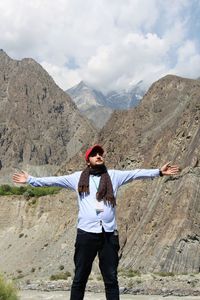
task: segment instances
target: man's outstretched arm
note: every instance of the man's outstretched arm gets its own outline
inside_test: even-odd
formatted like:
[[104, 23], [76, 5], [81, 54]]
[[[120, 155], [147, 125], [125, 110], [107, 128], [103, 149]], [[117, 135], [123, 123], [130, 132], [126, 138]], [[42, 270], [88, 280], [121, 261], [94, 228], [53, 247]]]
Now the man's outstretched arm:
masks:
[[169, 176], [178, 175], [180, 168], [176, 165], [171, 165], [169, 162], [165, 164], [160, 168], [154, 169], [145, 169], [125, 170], [117, 170], [113, 173], [115, 173], [113, 180], [114, 182], [115, 180], [116, 186], [120, 187], [122, 185], [132, 181], [132, 180], [136, 180], [152, 178], [152, 179], [156, 177], [167, 175]]
[[21, 184], [25, 184], [27, 183], [35, 187], [46, 186], [57, 186], [65, 188], [70, 188], [68, 189], [76, 190], [78, 182], [79, 177], [78, 172], [63, 176], [59, 176], [39, 177], [34, 177], [30, 175], [24, 171], [19, 171], [21, 172], [14, 173], [12, 178], [14, 183]]

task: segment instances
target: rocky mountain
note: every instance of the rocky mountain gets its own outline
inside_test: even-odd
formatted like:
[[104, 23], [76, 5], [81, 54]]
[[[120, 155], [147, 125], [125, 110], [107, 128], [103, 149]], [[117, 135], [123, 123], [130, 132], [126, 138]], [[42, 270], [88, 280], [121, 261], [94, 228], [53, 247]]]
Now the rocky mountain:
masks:
[[199, 272], [200, 258], [200, 189], [200, 128], [199, 124], [200, 116], [200, 82], [196, 80], [191, 80], [173, 76], [166, 76], [153, 84], [139, 105], [134, 109], [127, 111], [115, 112], [100, 134], [99, 142], [107, 149], [107, 159], [111, 167], [120, 168], [143, 168], [160, 166], [168, 161], [179, 164], [183, 170], [179, 176], [146, 181], [135, 182], [124, 187], [121, 192], [118, 203], [118, 213], [119, 229], [121, 233], [121, 248], [122, 254], [121, 265], [126, 268], [131, 268], [145, 272], [163, 272], [186, 273]]
[[114, 110], [122, 110], [126, 109], [126, 110], [131, 108], [137, 106], [144, 95], [146, 91], [146, 89], [143, 85], [143, 84], [142, 80], [135, 85], [131, 87], [130, 86], [127, 90], [123, 89], [118, 91], [113, 91], [109, 92], [106, 96], [106, 105], [113, 109]]
[[[121, 188], [118, 194], [117, 207], [117, 215], [121, 246], [120, 255], [120, 270], [137, 270], [143, 273], [155, 272], [192, 273], [199, 273], [200, 259], [200, 194], [199, 190], [200, 182], [200, 128], [199, 124], [200, 116], [200, 80], [191, 80], [169, 75], [154, 83], [145, 95], [137, 107], [126, 111], [115, 111], [106, 125], [95, 140], [103, 145], [107, 153], [107, 168], [127, 169], [159, 167], [167, 161], [179, 164], [182, 170], [178, 176], [172, 177], [160, 177], [153, 180], [134, 181]], [[73, 258], [77, 216], [76, 195], [68, 191], [61, 191], [58, 195], [48, 196], [37, 199], [27, 199], [22, 196], [1, 197], [0, 224], [0, 270], [10, 277], [19, 277], [23, 280], [38, 278], [48, 278], [53, 274], [60, 273], [60, 270], [73, 272]], [[61, 166], [57, 174], [65, 174], [84, 167], [84, 159], [72, 153], [66, 157], [66, 161], [60, 160], [60, 136], [54, 135], [54, 144], [58, 152], [58, 159], [54, 161]], [[39, 96], [40, 109], [37, 114], [42, 116], [44, 124], [40, 123], [41, 132], [36, 140], [38, 145], [43, 145], [46, 133], [54, 119], [45, 128], [47, 114], [43, 112], [46, 108], [42, 104], [41, 98], [44, 92], [34, 76], [35, 80], [32, 89], [39, 85]], [[20, 87], [14, 80], [8, 85], [8, 91], [12, 86], [16, 93], [22, 93], [25, 99], [32, 92], [30, 88], [26, 91], [26, 86]], [[67, 105], [74, 108], [67, 118], [73, 117], [73, 121], [82, 120], [75, 107], [69, 100]], [[39, 165], [42, 155], [34, 156], [35, 161], [28, 160]], [[52, 99], [64, 99], [70, 99], [59, 90], [60, 96]], [[89, 142], [87, 134], [80, 137]], [[54, 95], [55, 92], [45, 85], [48, 89], [49, 93]], [[26, 78], [34, 73], [32, 68], [30, 73], [26, 73]], [[96, 261], [94, 265], [94, 273], [98, 270]], [[27, 103], [26, 114], [31, 116]], [[8, 118], [4, 117], [1, 126], [5, 123]], [[80, 149], [83, 154], [87, 144]], [[12, 61], [9, 68], [13, 70], [12, 64], [18, 62]], [[9, 110], [5, 110], [11, 122]], [[24, 122], [25, 114], [19, 122]], [[30, 139], [35, 132], [30, 131]], [[30, 64], [35, 66], [35, 62], [31, 60]], [[20, 107], [22, 112], [25, 101]], [[91, 124], [87, 130], [91, 133]], [[16, 156], [10, 156], [10, 162]], [[72, 150], [79, 152], [79, 147]], [[16, 127], [19, 131], [18, 124], [15, 120]], [[5, 95], [11, 95], [4, 90]], [[94, 135], [89, 141], [94, 141]], [[59, 115], [54, 112], [58, 120]], [[7, 77], [3, 76], [4, 81]]]
[[0, 52], [0, 139], [1, 143], [0, 154], [1, 178], [11, 171], [14, 166], [30, 168], [34, 165], [34, 170], [40, 173], [50, 170], [54, 167], [60, 165], [63, 160], [66, 161], [76, 154], [80, 150], [83, 145], [88, 143], [94, 138], [96, 131], [89, 121], [81, 115], [76, 106], [69, 96], [55, 84], [53, 80], [49, 75], [37, 62], [32, 59], [26, 58], [19, 61], [11, 59], [2, 49]]
[[95, 90], [91, 88], [82, 81], [80, 83], [73, 87], [67, 90], [66, 93], [70, 95], [73, 100], [76, 104], [81, 113], [93, 122], [94, 126], [98, 127], [96, 128], [101, 128], [106, 123], [110, 116], [112, 112], [112, 110], [110, 107], [106, 106], [106, 100], [104, 95], [99, 91]]
[[128, 109], [137, 105], [145, 93], [145, 89], [143, 85], [142, 81], [136, 85], [126, 90], [125, 89], [117, 91], [112, 91], [106, 94], [104, 94], [90, 87], [82, 81], [80, 83], [66, 91], [72, 98], [81, 112], [88, 118], [93, 121], [93, 122], [97, 128], [101, 128], [105, 125], [109, 118], [111, 114], [114, 110], [123, 110]]

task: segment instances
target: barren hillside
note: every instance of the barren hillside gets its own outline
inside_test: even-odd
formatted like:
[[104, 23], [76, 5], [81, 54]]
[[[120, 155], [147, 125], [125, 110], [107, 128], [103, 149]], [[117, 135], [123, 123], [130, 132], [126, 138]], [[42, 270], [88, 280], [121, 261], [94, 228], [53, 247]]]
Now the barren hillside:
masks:
[[83, 144], [88, 144], [94, 138], [96, 131], [87, 119], [80, 114], [76, 106], [69, 96], [55, 84], [53, 80], [49, 75], [37, 62], [30, 58], [26, 58], [19, 61], [11, 59], [4, 51], [0, 50], [0, 143], [1, 141], [0, 156], [1, 182], [5, 182], [9, 179], [6, 175], [13, 171], [14, 166], [29, 169], [39, 174], [54, 172], [61, 163], [68, 160], [76, 154], [81, 148]]
[[167, 76], [153, 84], [138, 107], [126, 112], [116, 112], [102, 131], [100, 135], [100, 141], [107, 149], [107, 159], [112, 162], [111, 165], [120, 168], [127, 168], [158, 167], [168, 161], [179, 164], [182, 169], [180, 176], [169, 178], [164, 177], [153, 181], [140, 181], [127, 185], [121, 193], [118, 206], [119, 227], [122, 234], [122, 265], [146, 272], [164, 271], [180, 273], [187, 272], [199, 272], [200, 260], [200, 161], [199, 155], [200, 151], [200, 82], [196, 80], [191, 80], [173, 76]]

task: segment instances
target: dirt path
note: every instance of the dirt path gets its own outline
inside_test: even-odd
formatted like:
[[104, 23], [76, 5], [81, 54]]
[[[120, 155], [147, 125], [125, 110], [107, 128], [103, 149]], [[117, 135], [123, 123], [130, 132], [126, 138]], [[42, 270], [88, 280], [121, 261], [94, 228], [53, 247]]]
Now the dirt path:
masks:
[[[70, 292], [50, 292], [30, 291], [21, 291], [20, 294], [20, 300], [65, 300], [69, 299]], [[146, 295], [148, 296], [134, 295], [121, 295], [119, 300], [161, 300], [165, 299], [166, 300], [200, 300], [200, 296], [195, 297], [193, 296], [181, 297], [171, 296], [167, 297], [157, 296], [152, 296]], [[101, 293], [93, 294], [95, 293], [86, 293], [84, 300], [105, 300], [105, 295]]]

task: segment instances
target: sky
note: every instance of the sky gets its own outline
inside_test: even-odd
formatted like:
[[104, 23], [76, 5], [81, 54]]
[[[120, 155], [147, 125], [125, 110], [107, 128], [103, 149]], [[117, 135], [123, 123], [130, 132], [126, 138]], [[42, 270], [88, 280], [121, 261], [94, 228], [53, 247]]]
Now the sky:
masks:
[[0, 46], [11, 58], [20, 60], [26, 57], [32, 58], [42, 65], [62, 89], [66, 90], [83, 80], [92, 87], [106, 93], [113, 90], [128, 89], [142, 80], [145, 86], [149, 86], [153, 82], [168, 74], [172, 74], [189, 78], [200, 78], [200, 0], [55, 0], [0, 0]]

